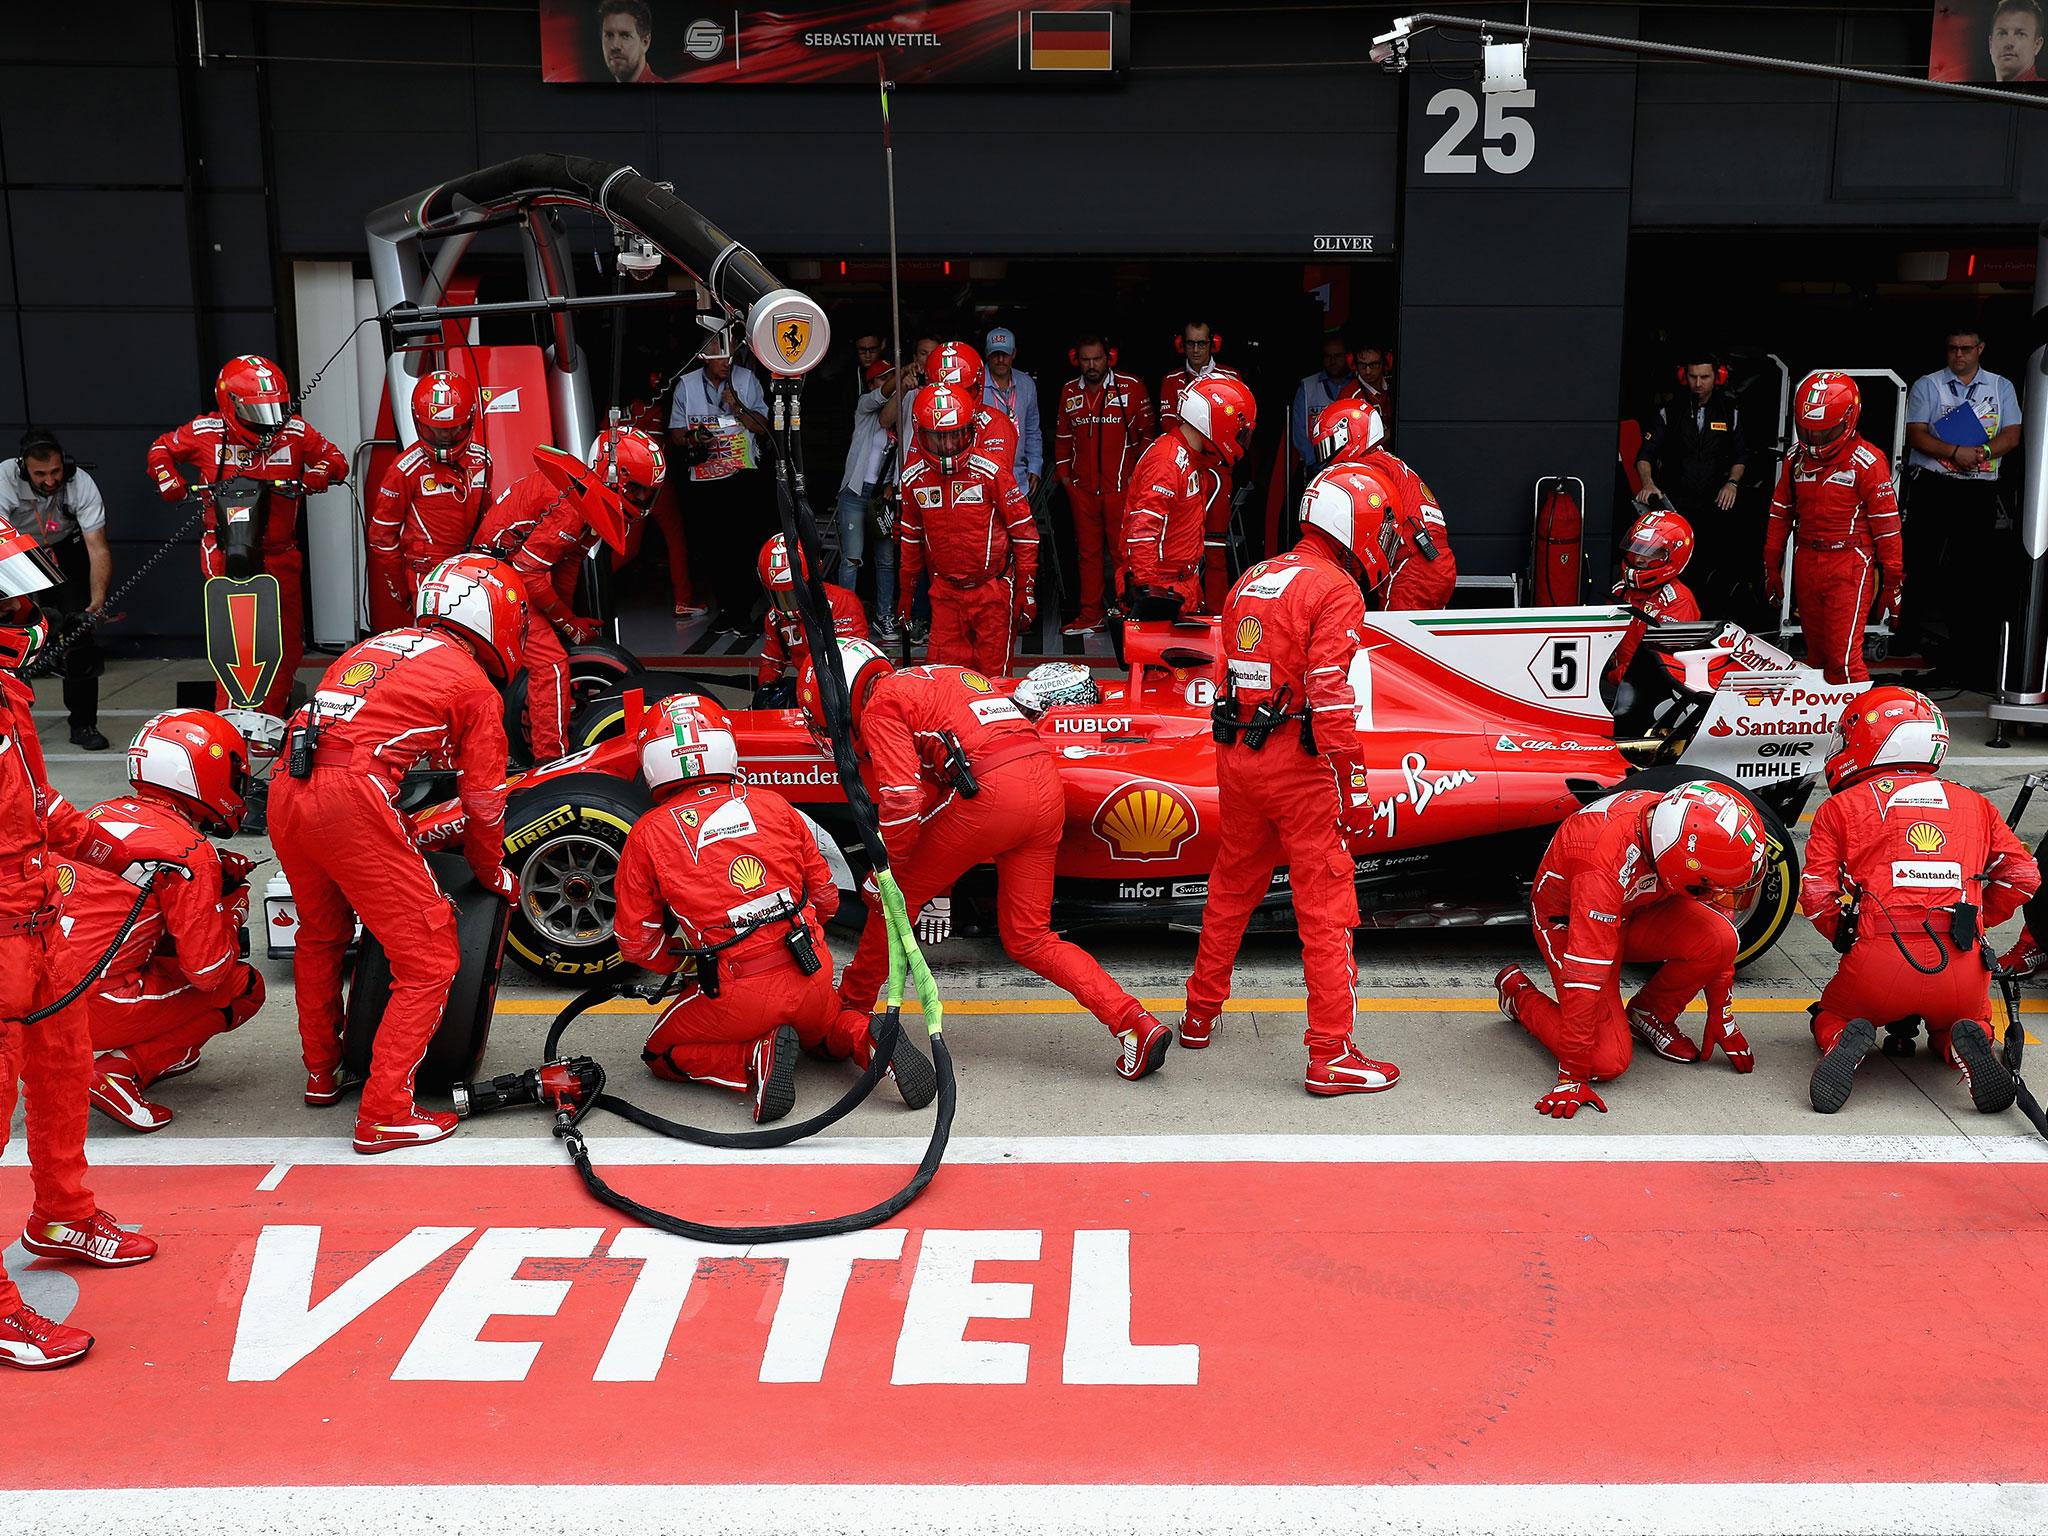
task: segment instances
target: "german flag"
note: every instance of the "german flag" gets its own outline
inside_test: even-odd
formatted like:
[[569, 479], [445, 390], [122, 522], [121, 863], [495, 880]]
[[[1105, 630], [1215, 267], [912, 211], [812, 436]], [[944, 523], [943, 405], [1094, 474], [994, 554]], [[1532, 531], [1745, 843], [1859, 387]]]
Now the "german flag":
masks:
[[1030, 69], [1034, 71], [1109, 71], [1113, 69], [1112, 13], [1108, 10], [1034, 11], [1030, 15]]

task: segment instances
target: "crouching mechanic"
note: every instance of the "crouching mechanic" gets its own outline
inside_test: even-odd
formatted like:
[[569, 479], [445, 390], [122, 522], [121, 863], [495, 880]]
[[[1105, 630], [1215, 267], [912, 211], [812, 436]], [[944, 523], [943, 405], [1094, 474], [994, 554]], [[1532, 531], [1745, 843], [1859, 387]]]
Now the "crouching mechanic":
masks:
[[[878, 809], [883, 840], [909, 912], [920, 914], [920, 937], [932, 942], [950, 929], [950, 901], [935, 914], [926, 907], [977, 864], [992, 863], [997, 871], [997, 931], [1009, 957], [1068, 992], [1109, 1029], [1122, 1046], [1115, 1070], [1129, 1081], [1158, 1069], [1171, 1043], [1171, 1030], [1114, 982], [1085, 951], [1055, 935], [1050, 924], [1055, 870], [1065, 819], [1065, 795], [1051, 750], [1019, 708], [978, 671], [928, 665], [897, 672], [873, 644], [852, 639], [838, 643], [862, 777]], [[889, 964], [886, 928], [872, 897], [870, 919], [839, 987], [842, 1037], [861, 1038]], [[815, 736], [825, 739], [827, 728], [814, 662], [799, 684], [799, 703]]]
[[1843, 956], [1813, 1015], [1813, 1032], [1822, 1056], [1810, 1080], [1810, 1102], [1822, 1114], [1838, 1111], [1850, 1095], [1856, 1070], [1876, 1041], [1875, 1026], [1914, 1016], [1927, 1022], [1934, 1051], [1961, 1072], [1977, 1110], [1992, 1114], [2012, 1105], [2017, 1089], [1991, 1046], [1984, 933], [2011, 917], [2041, 885], [2035, 861], [1982, 794], [1937, 776], [1949, 743], [1945, 718], [1932, 701], [1911, 689], [1881, 685], [1846, 706], [1826, 771], [1831, 793], [1813, 820], [1800, 899], [1802, 910]]
[[[810, 650], [799, 609], [796, 577], [785, 535], [777, 533], [764, 544], [758, 559], [758, 575], [770, 602], [764, 621], [762, 653], [757, 672], [753, 707], [793, 707], [797, 680], [810, 658]], [[855, 592], [827, 581], [824, 586], [832, 629], [838, 638], [868, 638], [869, 630], [865, 610]]]
[[[1359, 920], [1353, 863], [1344, 843], [1346, 831], [1368, 832], [1370, 815], [1353, 809], [1351, 786], [1362, 778], [1356, 699], [1348, 674], [1363, 642], [1364, 588], [1382, 586], [1388, 572], [1377, 538], [1388, 487], [1376, 470], [1353, 464], [1340, 472], [1364, 482], [1381, 503], [1322, 482], [1304, 503], [1301, 538], [1292, 551], [1252, 566], [1233, 586], [1224, 604], [1225, 689], [1214, 707], [1220, 836], [1179, 1038], [1186, 1049], [1207, 1047], [1230, 990], [1231, 974], [1248, 920], [1268, 892], [1276, 866], [1287, 864], [1308, 992], [1304, 1088], [1315, 1096], [1385, 1091], [1399, 1080], [1396, 1066], [1364, 1056], [1354, 1040], [1356, 968], [1351, 935]], [[1211, 385], [1204, 380], [1188, 388], [1188, 398]]]
[[431, 755], [454, 762], [464, 816], [464, 852], [480, 884], [509, 901], [516, 898], [516, 883], [502, 862], [507, 748], [499, 686], [518, 669], [528, 619], [522, 583], [504, 562], [465, 554], [443, 563], [422, 582], [416, 598], [417, 625], [371, 637], [342, 653], [291, 725], [286, 772], [273, 777], [269, 813], [273, 844], [292, 889], [300, 924], [294, 967], [308, 1106], [333, 1105], [355, 1081], [342, 1067], [342, 966], [357, 915], [382, 944], [391, 965], [391, 990], [376, 1035], [354, 1133], [355, 1151], [368, 1154], [438, 1141], [454, 1132], [455, 1114], [419, 1110], [413, 1099], [414, 1076], [440, 1022], [459, 960], [453, 911], [393, 802], [400, 782], [416, 762]]
[[1694, 532], [1689, 521], [1673, 510], [1649, 510], [1639, 516], [1629, 531], [1623, 553], [1624, 576], [1613, 588], [1613, 597], [1631, 611], [1631, 622], [1614, 652], [1605, 676], [1608, 684], [1620, 684], [1650, 624], [1700, 620], [1700, 609], [1689, 587], [1679, 580], [1694, 550]]
[[484, 445], [472, 440], [477, 391], [466, 377], [441, 369], [422, 376], [409, 401], [417, 439], [391, 462], [378, 488], [367, 521], [366, 544], [373, 629], [400, 627], [408, 621], [419, 581], [440, 562], [468, 548], [487, 501], [491, 459]]
[[[20, 1083], [27, 1087], [26, 1130], [33, 1205], [20, 1243], [30, 1254], [112, 1267], [142, 1263], [156, 1254], [155, 1241], [123, 1228], [99, 1207], [85, 1183], [87, 1092], [92, 1066], [86, 1004], [81, 999], [32, 1024], [27, 1018], [61, 1000], [93, 957], [80, 958], [62, 934], [57, 903], [57, 858], [112, 855], [92, 823], [50, 787], [32, 717], [33, 691], [15, 673], [49, 636], [47, 623], [35, 608], [34, 595], [58, 586], [62, 576], [33, 539], [9, 526], [0, 526], [0, 733], [8, 743], [0, 755], [0, 1147], [5, 1147]], [[44, 1318], [27, 1306], [0, 1266], [0, 1365], [47, 1370], [79, 1360], [94, 1342], [85, 1331]]]
[[[250, 898], [247, 882], [251, 861], [237, 852], [216, 849], [207, 836], [232, 836], [242, 824], [250, 758], [236, 727], [211, 711], [188, 709], [159, 714], [142, 727], [128, 753], [132, 794], [103, 802], [85, 813], [113, 850], [104, 869], [80, 861], [69, 866], [64, 921], [72, 944], [88, 957], [104, 953], [132, 911], [137, 914], [128, 936], [86, 1000], [93, 1046], [100, 1054], [89, 1093], [93, 1107], [129, 1128], [147, 1133], [170, 1123], [174, 1112], [144, 1097], [151, 1084], [193, 1070], [206, 1042], [245, 1023], [266, 997], [262, 976], [238, 954]], [[137, 909], [138, 882], [153, 863], [161, 866]]]
[[1203, 611], [1203, 560], [1212, 503], [1226, 496], [1229, 471], [1248, 451], [1256, 425], [1256, 403], [1248, 388], [1236, 376], [1217, 373], [1200, 378], [1180, 392], [1177, 416], [1143, 452], [1132, 472], [1124, 510], [1121, 584], [1133, 618], [1163, 618]]
[[1319, 463], [1326, 467], [1360, 463], [1378, 470], [1393, 493], [1377, 533], [1390, 570], [1381, 607], [1388, 610], [1438, 609], [1451, 604], [1457, 580], [1456, 562], [1449, 543], [1445, 518], [1429, 487], [1412, 468], [1385, 447], [1384, 419], [1378, 407], [1363, 398], [1334, 401], [1318, 412], [1311, 434]]
[[[697, 982], [663, 1011], [642, 1052], [654, 1075], [678, 1082], [700, 1082], [748, 1093], [756, 1123], [776, 1121], [794, 1107], [796, 1062], [801, 1048], [867, 1063], [871, 1045], [867, 1018], [841, 1014], [824, 927], [839, 904], [835, 881], [807, 824], [781, 795], [739, 781], [737, 747], [720, 706], [695, 695], [664, 701], [672, 728], [642, 748], [641, 773], [656, 803], [629, 833], [616, 878], [619, 948], [627, 962], [667, 975], [688, 959]], [[937, 1091], [934, 1069], [902, 1034], [888, 1067], [906, 1104], [921, 1108]]]
[[[1504, 966], [1495, 978], [1502, 1013], [1541, 1041], [1559, 1060], [1557, 1084], [1535, 1106], [1540, 1114], [1569, 1119], [1586, 1106], [1607, 1111], [1591, 1083], [1619, 1077], [1630, 1065], [1633, 1035], [1669, 1061], [1696, 1062], [1720, 1046], [1739, 1073], [1753, 1071], [1753, 1055], [1731, 1012], [1737, 930], [1732, 918], [1764, 876], [1768, 838], [1753, 806], [1729, 790], [1702, 780], [1661, 794], [1646, 790], [1619, 793], [1592, 803], [1562, 822], [1539, 867], [1531, 901], [1534, 934], [1559, 994], [1554, 1001], [1517, 965]], [[1708, 1026], [1697, 1047], [1675, 1023], [1694, 995], [1705, 993]], [[1624, 962], [1657, 964], [1652, 977], [1623, 1008], [1618, 967]]]

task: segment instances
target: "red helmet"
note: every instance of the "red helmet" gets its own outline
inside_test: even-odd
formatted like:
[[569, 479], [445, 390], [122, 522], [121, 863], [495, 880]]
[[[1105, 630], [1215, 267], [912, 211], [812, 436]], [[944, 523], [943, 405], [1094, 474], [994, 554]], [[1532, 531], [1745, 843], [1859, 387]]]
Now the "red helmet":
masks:
[[1630, 529], [1623, 555], [1623, 563], [1629, 585], [1639, 591], [1651, 590], [1677, 577], [1685, 567], [1693, 550], [1695, 536], [1689, 521], [1677, 512], [1669, 510], [1650, 510], [1641, 515]]
[[642, 745], [640, 761], [641, 776], [657, 803], [693, 779], [735, 776], [739, 771], [738, 750], [728, 714], [717, 700], [695, 694], [671, 695], [656, 707], [665, 722]]
[[466, 553], [442, 561], [421, 582], [416, 594], [415, 613], [420, 626], [454, 629], [475, 643], [486, 671], [500, 680], [511, 678], [523, 662], [528, 606], [523, 582], [509, 564], [484, 554]]
[[974, 445], [977, 409], [971, 395], [954, 386], [936, 384], [925, 387], [918, 393], [913, 411], [920, 445], [939, 462], [942, 469], [950, 473], [958, 460]]
[[1384, 440], [1384, 422], [1378, 409], [1368, 401], [1360, 398], [1336, 400], [1325, 407], [1314, 418], [1311, 436], [1319, 464], [1359, 461], [1380, 448]]
[[1181, 393], [1179, 408], [1181, 421], [1207, 441], [1225, 464], [1234, 464], [1244, 455], [1250, 445], [1256, 421], [1256, 403], [1248, 388], [1237, 378], [1212, 375], [1197, 380]]
[[1860, 412], [1860, 392], [1854, 379], [1843, 373], [1824, 369], [1808, 375], [1799, 385], [1794, 406], [1794, 417], [1800, 444], [1810, 458], [1823, 461], [1833, 459], [1843, 452], [1855, 432]]
[[59, 586], [64, 578], [50, 555], [29, 535], [4, 518], [0, 518], [0, 669], [18, 669], [49, 640], [49, 623], [40, 613], [34, 600], [36, 594]]
[[468, 443], [475, 419], [476, 389], [467, 378], [446, 370], [435, 370], [424, 375], [415, 386], [411, 399], [411, 413], [419, 439], [444, 460]]
[[982, 359], [977, 351], [965, 342], [948, 342], [935, 349], [926, 360], [923, 371], [928, 384], [953, 386], [963, 391], [971, 398], [979, 399], [983, 368]]
[[1299, 521], [1304, 530], [1315, 529], [1341, 549], [1367, 593], [1377, 593], [1391, 575], [1390, 543], [1398, 549], [1399, 534], [1393, 523], [1397, 497], [1391, 477], [1380, 467], [1366, 463], [1341, 463], [1320, 472], [1311, 483], [1302, 500]]
[[148, 789], [166, 796], [180, 809], [196, 819], [202, 831], [221, 836], [233, 835], [242, 827], [249, 776], [249, 752], [242, 734], [221, 715], [203, 709], [179, 709], [157, 714], [142, 726], [129, 749], [129, 780], [138, 794]]
[[1651, 809], [1648, 820], [1650, 850], [1657, 874], [1664, 887], [1723, 904], [1738, 901], [1763, 880], [1769, 843], [1756, 809], [1738, 791], [1707, 781], [1694, 781], [1667, 792]]
[[217, 376], [215, 395], [218, 411], [231, 435], [248, 445], [267, 442], [289, 419], [291, 397], [288, 381], [278, 364], [260, 355], [246, 354], [230, 359]]
[[1840, 791], [1867, 773], [1883, 768], [1928, 772], [1939, 770], [1948, 748], [1949, 735], [1942, 711], [1925, 695], [1904, 687], [1885, 685], [1869, 688], [1846, 706], [1838, 724], [1835, 750], [1824, 767], [1831, 791]]
[[794, 612], [797, 607], [796, 563], [791, 560], [787, 540], [783, 534], [777, 533], [764, 544], [758, 556], [757, 569], [760, 582], [775, 607], [783, 612]]
[[659, 442], [650, 433], [638, 428], [606, 428], [593, 442], [588, 458], [591, 467], [600, 471], [605, 485], [618, 492], [626, 502], [643, 513], [651, 507], [666, 479], [665, 453]]
[[[853, 728], [858, 733], [866, 705], [875, 685], [894, 671], [893, 665], [878, 647], [863, 639], [842, 638], [837, 643], [837, 660], [846, 683]], [[798, 705], [813, 738], [822, 746], [828, 746], [830, 738], [814, 659], [805, 663], [798, 686]]]

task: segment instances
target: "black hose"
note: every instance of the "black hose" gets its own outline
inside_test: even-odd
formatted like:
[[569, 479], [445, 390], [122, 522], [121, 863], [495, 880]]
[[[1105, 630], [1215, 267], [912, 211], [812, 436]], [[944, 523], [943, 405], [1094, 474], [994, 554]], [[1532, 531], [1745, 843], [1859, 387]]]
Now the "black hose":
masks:
[[157, 874], [163, 866], [156, 865], [145, 871], [136, 897], [107, 948], [95, 963], [62, 998], [25, 1016], [20, 1022], [25, 1026], [42, 1022], [69, 1007], [94, 983], [104, 976], [134, 927], [150, 894]]

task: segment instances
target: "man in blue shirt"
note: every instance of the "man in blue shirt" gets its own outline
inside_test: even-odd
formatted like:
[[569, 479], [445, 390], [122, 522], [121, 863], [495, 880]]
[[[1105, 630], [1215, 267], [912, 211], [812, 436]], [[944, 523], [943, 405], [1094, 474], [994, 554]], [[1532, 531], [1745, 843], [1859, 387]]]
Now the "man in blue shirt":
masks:
[[1918, 603], [1908, 588], [1908, 613], [1919, 639], [1931, 640], [1923, 627], [1929, 616], [1947, 620], [1937, 660], [1948, 684], [1986, 691], [1996, 687], [2000, 624], [2014, 612], [2013, 574], [2019, 567], [2010, 535], [1996, 532], [2001, 459], [2020, 445], [2021, 405], [2011, 381], [1980, 366], [1985, 344], [1975, 327], [1958, 327], [1947, 335], [1947, 367], [1916, 379], [1908, 396], [1906, 436], [1911, 474], [1905, 531], [1907, 569], [1925, 580]]
[[999, 327], [987, 332], [984, 351], [983, 403], [1001, 409], [1017, 427], [1017, 451], [1012, 473], [1018, 484], [1035, 503], [1044, 464], [1044, 445], [1037, 388], [1031, 376], [1013, 369], [1016, 340], [1011, 329]]

